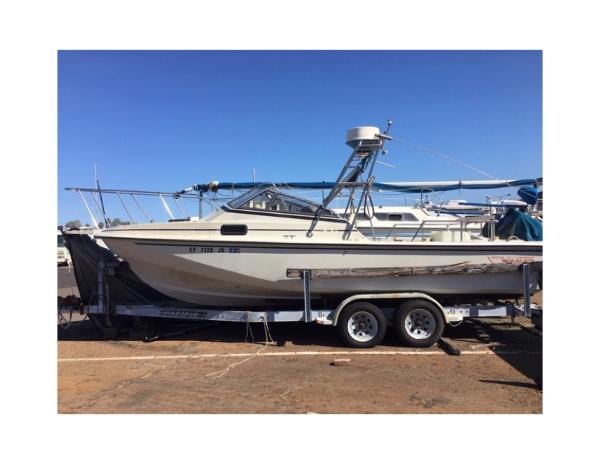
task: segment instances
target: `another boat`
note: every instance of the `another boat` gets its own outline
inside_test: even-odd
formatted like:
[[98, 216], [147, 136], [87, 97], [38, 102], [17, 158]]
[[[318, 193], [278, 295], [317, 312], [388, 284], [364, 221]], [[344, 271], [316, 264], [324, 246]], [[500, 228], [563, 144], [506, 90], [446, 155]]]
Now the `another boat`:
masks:
[[[411, 240], [416, 238], [430, 237], [433, 231], [463, 230], [476, 234], [480, 233], [487, 220], [485, 217], [480, 219], [471, 217], [467, 218], [457, 214], [439, 213], [429, 210], [425, 207], [415, 206], [379, 206], [365, 212], [357, 213], [356, 226], [360, 232], [367, 236], [387, 239], [387, 238]], [[344, 217], [349, 217], [342, 208], [333, 210]]]
[[126, 260], [140, 279], [158, 291], [175, 299], [197, 304], [229, 307], [242, 306], [249, 307], [303, 300], [303, 271], [312, 272], [311, 294], [316, 297], [338, 298], [364, 293], [419, 291], [444, 299], [457, 296], [515, 297], [523, 292], [521, 273], [516, 271], [522, 263], [538, 263], [532, 269], [539, 274], [542, 258], [542, 242], [473, 237], [467, 232], [449, 231], [411, 242], [398, 242], [367, 237], [357, 229], [357, 218], [353, 215], [347, 220], [327, 207], [343, 190], [348, 190], [351, 206], [347, 211], [361, 211], [367, 201], [370, 188], [374, 181], [373, 166], [389, 135], [372, 126], [349, 130], [346, 142], [354, 149], [331, 191], [322, 205], [284, 193], [273, 187], [255, 188], [230, 202], [203, 219], [178, 222], [125, 225], [106, 229], [97, 234], [116, 254]]
[[71, 265], [71, 257], [69, 251], [65, 245], [65, 239], [61, 231], [62, 230], [57, 230], [57, 262], [58, 266], [64, 265], [69, 266]]

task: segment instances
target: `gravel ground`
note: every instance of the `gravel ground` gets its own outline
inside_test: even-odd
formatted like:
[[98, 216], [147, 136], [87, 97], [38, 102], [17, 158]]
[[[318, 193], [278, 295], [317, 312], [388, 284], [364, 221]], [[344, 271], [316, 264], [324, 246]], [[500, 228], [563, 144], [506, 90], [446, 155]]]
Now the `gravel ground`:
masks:
[[[245, 325], [233, 323], [213, 325], [173, 338], [143, 343], [141, 330], [122, 335], [115, 341], [105, 341], [89, 320], [58, 327], [58, 413], [542, 413], [542, 338], [505, 319], [466, 322], [456, 328], [449, 329], [446, 334], [464, 353], [460, 356], [451, 356], [436, 348], [417, 350], [399, 346], [390, 334], [380, 346], [370, 350], [351, 350], [341, 345], [334, 328], [296, 323], [272, 325], [271, 330], [275, 345], [245, 343]], [[249, 358], [218, 379], [205, 376]], [[351, 359], [350, 366], [331, 366], [335, 358]], [[264, 340], [262, 325], [253, 328], [255, 340]], [[164, 326], [160, 331], [165, 334], [179, 330], [174, 326]], [[252, 357], [260, 349], [262, 355]]]

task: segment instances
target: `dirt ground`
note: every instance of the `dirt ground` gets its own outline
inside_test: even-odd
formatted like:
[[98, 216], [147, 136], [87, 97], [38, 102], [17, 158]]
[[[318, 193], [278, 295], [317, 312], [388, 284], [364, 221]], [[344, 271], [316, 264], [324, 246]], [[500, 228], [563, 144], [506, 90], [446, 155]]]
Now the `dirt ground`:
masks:
[[[466, 323], [449, 331], [453, 344], [464, 351], [461, 356], [451, 356], [436, 348], [417, 350], [397, 346], [393, 337], [387, 337], [382, 345], [371, 350], [350, 350], [340, 345], [334, 328], [302, 324], [281, 324], [270, 328], [275, 345], [244, 343], [245, 325], [230, 323], [204, 328], [177, 338], [144, 343], [138, 335], [116, 341], [104, 341], [87, 319], [66, 329], [59, 326], [58, 358], [58, 413], [542, 413], [542, 369], [541, 338], [504, 320], [481, 323]], [[233, 367], [219, 379], [206, 376], [249, 358], [260, 349], [262, 354]], [[350, 366], [331, 366], [335, 358], [351, 359]], [[261, 325], [253, 328], [256, 340], [265, 339]]]
[[[301, 323], [273, 324], [269, 327], [274, 343], [266, 346], [263, 325], [252, 325], [253, 344], [244, 324], [230, 323], [198, 325], [190, 332], [190, 326], [165, 322], [157, 328], [159, 339], [146, 344], [142, 339], [150, 332], [143, 326], [121, 331], [115, 340], [106, 340], [90, 320], [76, 314], [62, 313], [70, 322], [58, 321], [58, 389], [57, 408], [59, 413], [542, 413], [542, 338], [537, 331], [523, 329], [532, 325], [524, 319], [518, 319], [513, 326], [508, 319], [486, 319], [466, 321], [457, 327], [448, 328], [444, 336], [463, 353], [452, 357], [438, 347], [418, 350], [399, 346], [390, 330], [380, 347], [369, 350], [351, 350], [340, 343], [335, 328]], [[59, 270], [59, 295], [72, 294], [74, 279], [65, 267]], [[332, 366], [331, 362], [339, 358], [350, 359], [350, 366]], [[219, 372], [236, 363], [220, 377]], [[533, 301], [543, 303], [539, 293]]]

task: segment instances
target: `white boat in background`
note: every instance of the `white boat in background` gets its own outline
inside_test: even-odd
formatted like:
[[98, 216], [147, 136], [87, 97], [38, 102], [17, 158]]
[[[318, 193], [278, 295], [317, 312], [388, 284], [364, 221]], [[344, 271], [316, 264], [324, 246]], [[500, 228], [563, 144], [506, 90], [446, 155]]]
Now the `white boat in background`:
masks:
[[[412, 240], [418, 237], [423, 238], [431, 236], [432, 232], [449, 231], [464, 231], [473, 234], [480, 234], [482, 229], [489, 218], [484, 217], [480, 219], [466, 218], [457, 214], [438, 213], [425, 207], [415, 206], [378, 206], [370, 210], [357, 213], [356, 228], [364, 235], [383, 239]], [[333, 210], [347, 219], [351, 217], [343, 208]]]
[[65, 240], [61, 230], [57, 230], [57, 263], [60, 267], [62, 265], [71, 266], [71, 257], [69, 251], [65, 245]]
[[362, 233], [355, 217], [348, 221], [327, 207], [344, 190], [349, 191], [349, 211], [363, 211], [374, 179], [373, 168], [388, 135], [371, 126], [349, 130], [346, 142], [354, 149], [323, 205], [286, 194], [273, 187], [256, 188], [231, 201], [212, 214], [201, 219], [162, 223], [134, 224], [108, 228], [97, 234], [116, 254], [126, 260], [140, 279], [158, 291], [178, 300], [198, 304], [228, 307], [243, 306], [262, 306], [295, 300], [301, 302], [304, 296], [301, 274], [305, 271], [312, 272], [311, 294], [315, 297], [341, 298], [350, 294], [409, 291], [417, 291], [437, 296], [442, 300], [456, 295], [513, 297], [522, 293], [522, 278], [517, 269], [523, 263], [542, 263], [542, 243], [477, 237], [463, 230], [459, 235], [449, 231], [408, 242], [377, 240]]
[[528, 204], [524, 201], [512, 199], [500, 199], [498, 200], [490, 200], [486, 203], [476, 203], [465, 200], [452, 200], [439, 204], [434, 204], [429, 202], [424, 205], [425, 209], [433, 213], [442, 214], [451, 214], [462, 217], [480, 215], [500, 215], [504, 212], [506, 208], [515, 208], [523, 210], [528, 210]]

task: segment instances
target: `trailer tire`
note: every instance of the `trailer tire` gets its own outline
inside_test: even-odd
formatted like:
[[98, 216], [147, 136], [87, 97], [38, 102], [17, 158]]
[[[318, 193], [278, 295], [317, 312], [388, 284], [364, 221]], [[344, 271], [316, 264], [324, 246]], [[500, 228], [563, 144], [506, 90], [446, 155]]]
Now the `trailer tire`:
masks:
[[430, 347], [438, 341], [444, 329], [445, 323], [442, 313], [434, 304], [426, 300], [420, 299], [412, 299], [404, 302], [399, 306], [394, 319], [394, 328], [397, 336], [403, 344], [413, 347]]
[[345, 307], [342, 311], [337, 326], [341, 337], [345, 343], [353, 347], [360, 348], [371, 348], [381, 343], [385, 335], [387, 328], [387, 321], [382, 311], [376, 306], [370, 303], [364, 302], [356, 302]]

